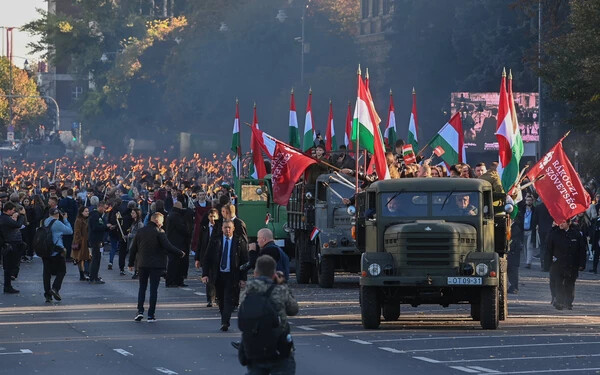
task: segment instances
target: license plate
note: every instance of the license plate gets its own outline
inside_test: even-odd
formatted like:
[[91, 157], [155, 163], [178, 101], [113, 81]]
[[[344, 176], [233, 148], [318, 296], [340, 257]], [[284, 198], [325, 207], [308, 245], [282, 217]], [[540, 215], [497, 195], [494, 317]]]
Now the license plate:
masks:
[[448, 277], [448, 282], [447, 280], [448, 285], [482, 285], [482, 278], [480, 277]]

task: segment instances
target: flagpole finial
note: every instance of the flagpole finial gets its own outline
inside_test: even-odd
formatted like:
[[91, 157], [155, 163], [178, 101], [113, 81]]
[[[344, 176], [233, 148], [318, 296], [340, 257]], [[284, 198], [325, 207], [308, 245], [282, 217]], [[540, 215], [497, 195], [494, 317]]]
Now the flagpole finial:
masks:
[[512, 69], [509, 69], [509, 73], [508, 78], [510, 80], [512, 80]]
[[369, 79], [369, 70], [367, 66], [366, 71], [365, 77], [368, 79]]
[[414, 86], [413, 85], [412, 92], [413, 95], [416, 94], [416, 91]]
[[348, 105], [350, 106], [351, 105], [351, 101], [349, 99], [348, 101]]
[[331, 97], [329, 100], [329, 103], [331, 106], [332, 102]]
[[393, 96], [393, 93], [391, 88], [390, 87], [389, 94], [391, 96]]
[[238, 97], [236, 97], [236, 104], [240, 103], [239, 102]]
[[504, 66], [503, 68], [502, 77], [506, 77], [506, 70]]
[[359, 75], [363, 74], [361, 72], [361, 67], [359, 63], [357, 73], [357, 75], [361, 76]]
[[254, 108], [256, 108], [256, 102], [254, 102], [253, 107]]
[[292, 86], [291, 90], [291, 94], [294, 94], [294, 89]]
[[312, 93], [312, 87], [310, 87], [309, 90], [309, 95], [313, 94]]

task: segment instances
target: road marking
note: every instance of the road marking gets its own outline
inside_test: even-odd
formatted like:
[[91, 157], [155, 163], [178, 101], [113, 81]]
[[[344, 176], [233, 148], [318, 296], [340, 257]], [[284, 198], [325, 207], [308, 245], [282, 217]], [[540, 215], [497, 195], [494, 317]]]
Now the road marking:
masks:
[[194, 294], [200, 296], [206, 296], [206, 294], [204, 293], [199, 292], [195, 292]]
[[433, 359], [425, 357], [415, 356], [414, 359], [416, 359], [427, 362], [432, 363], [441, 363], [440, 361]]
[[182, 290], [189, 291], [193, 291], [193, 289], [191, 288], [182, 288]]
[[133, 356], [133, 354], [123, 349], [118, 348], [116, 349], [112, 349], [116, 352], [124, 356]]
[[548, 346], [578, 345], [596, 345], [600, 344], [600, 342], [565, 342], [563, 343], [557, 343], [535, 344], [527, 344], [507, 345], [485, 346], [461, 347], [439, 348], [430, 349], [426, 349], [406, 350], [406, 352], [414, 353], [415, 352], [432, 352], [443, 351], [466, 350], [491, 349], [513, 348], [520, 347]]
[[469, 373], [479, 373], [480, 371], [468, 368], [469, 367], [457, 366], [449, 366], [452, 368], [461, 371]]
[[17, 355], [26, 354], [30, 354], [34, 353], [30, 350], [28, 349], [20, 349], [20, 351], [18, 352], [12, 352], [0, 353], [0, 355]]
[[450, 363], [477, 362], [500, 361], [526, 360], [548, 359], [561, 358], [561, 359], [566, 358], [579, 358], [600, 357], [600, 354], [575, 354], [573, 355], [564, 355], [546, 356], [524, 357], [497, 358], [472, 359], [453, 360], [447, 361], [437, 361], [440, 363]]
[[368, 345], [372, 345], [372, 343], [370, 342], [358, 339], [353, 339], [348, 341], [354, 342], [359, 344]]
[[404, 353], [404, 352], [393, 348], [387, 347], [379, 347], [379, 349], [389, 352], [397, 354]]
[[297, 326], [297, 328], [298, 328], [305, 331], [315, 331], [316, 329], [311, 327], [305, 326]]
[[322, 333], [322, 334], [330, 337], [342, 338], [344, 336], [335, 333], [323, 332]]
[[468, 366], [466, 367], [473, 369], [481, 371], [479, 372], [492, 373], [499, 373], [500, 371], [490, 369], [478, 366]]
[[[381, 342], [392, 342], [415, 341], [445, 340], [470, 339], [478, 339], [501, 338], [523, 338], [523, 335], [495, 335], [491, 336], [477, 335], [472, 335], [468, 336], [439, 336], [433, 337], [411, 338], [394, 339], [390, 339], [370, 340], [374, 343]], [[562, 336], [569, 337], [569, 334], [559, 333], [554, 334], [535, 334], [527, 335], [527, 337], [553, 337]], [[597, 333], [578, 333], [577, 336], [597, 336]]]
[[600, 366], [596, 368], [588, 368], [566, 369], [561, 369], [539, 370], [520, 371], [508, 372], [498, 372], [497, 375], [503, 375], [524, 374], [547, 373], [571, 372], [584, 371], [596, 371], [600, 370]]
[[156, 370], [162, 373], [170, 375], [177, 375], [178, 373], [171, 370], [167, 369], [163, 367], [157, 367]]

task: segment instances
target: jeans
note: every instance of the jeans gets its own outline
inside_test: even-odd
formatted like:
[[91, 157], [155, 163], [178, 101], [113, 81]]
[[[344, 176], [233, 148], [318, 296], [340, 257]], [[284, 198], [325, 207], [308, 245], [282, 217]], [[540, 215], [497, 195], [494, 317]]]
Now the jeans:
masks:
[[293, 355], [290, 355], [290, 357], [273, 361], [256, 362], [248, 365], [248, 371], [247, 375], [294, 375], [296, 370], [296, 365], [295, 360]]
[[110, 241], [110, 246], [111, 244], [109, 259], [109, 263], [113, 263], [116, 253], [119, 252], [119, 239], [117, 238], [112, 238], [111, 236]]
[[146, 291], [148, 284], [148, 278], [150, 281], [150, 295], [149, 302], [148, 317], [154, 317], [157, 300], [157, 292], [161, 276], [164, 272], [164, 269], [160, 268], [150, 268], [142, 267], [138, 269], [139, 277], [138, 308], [138, 313], [143, 314]]
[[45, 296], [50, 295], [51, 283], [51, 277], [54, 272], [56, 276], [52, 285], [52, 289], [56, 290], [57, 292], [61, 290], [62, 283], [66, 273], [66, 269], [65, 258], [61, 255], [57, 255], [55, 256], [42, 258], [43, 264], [43, 276], [44, 292]]
[[72, 246], [73, 239], [73, 235], [63, 235], [63, 243], [65, 247], [66, 251], [66, 258], [71, 258]]
[[101, 243], [96, 243], [92, 244], [92, 258], [90, 266], [90, 281], [94, 281], [99, 279], [98, 273], [99, 271], [101, 259], [100, 247]]

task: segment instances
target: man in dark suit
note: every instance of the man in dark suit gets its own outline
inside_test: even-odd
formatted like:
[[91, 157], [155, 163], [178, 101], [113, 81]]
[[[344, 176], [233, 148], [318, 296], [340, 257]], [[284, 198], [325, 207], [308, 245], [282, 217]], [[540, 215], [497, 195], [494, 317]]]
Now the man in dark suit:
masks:
[[[181, 202], [177, 201], [174, 205], [169, 214], [166, 229], [167, 237], [172, 244], [178, 248], [183, 250], [188, 256], [191, 239], [192, 226], [191, 219], [186, 209], [184, 209]], [[180, 287], [187, 286], [184, 282], [185, 276], [187, 275], [186, 271], [189, 265], [189, 257], [180, 257], [174, 254], [170, 254], [168, 258], [168, 264], [166, 282], [166, 287]]]
[[230, 320], [236, 299], [235, 293], [239, 293], [237, 287], [244, 288], [248, 273], [240, 271], [240, 266], [248, 262], [247, 242], [234, 233], [234, 223], [226, 219], [222, 225], [222, 236], [213, 236], [208, 246], [204, 261], [202, 280], [205, 284], [212, 280], [215, 280], [216, 293], [219, 305], [219, 309], [221, 314], [221, 331], [227, 331], [230, 325]]
[[[218, 222], [219, 218], [219, 212], [213, 208], [208, 211], [208, 224], [200, 226], [200, 230], [199, 243], [196, 249], [195, 260], [195, 265], [196, 269], [200, 269], [200, 267], [207, 267], [203, 262], [210, 239], [214, 236], [221, 236], [221, 227]], [[210, 280], [206, 285], [207, 307], [212, 307], [215, 302], [215, 291], [214, 280]]]
[[[61, 211], [66, 213], [69, 222], [72, 228], [76, 227], [75, 226], [75, 221], [77, 217], [78, 211], [78, 207], [77, 203], [74, 198], [74, 191], [70, 187], [67, 191], [67, 196], [60, 200], [58, 206]], [[66, 250], [66, 261], [71, 261], [71, 248], [73, 239], [73, 235], [63, 235], [63, 240], [64, 246]]]
[[151, 216], [151, 220], [147, 227], [139, 229], [134, 239], [131, 249], [128, 266], [131, 272], [136, 265], [139, 274], [138, 313], [134, 319], [137, 323], [143, 319], [145, 295], [148, 284], [148, 280], [150, 280], [150, 297], [148, 313], [148, 322], [155, 322], [155, 311], [157, 299], [157, 291], [161, 275], [164, 274], [167, 264], [167, 254], [174, 254], [180, 257], [184, 257], [185, 253], [174, 246], [170, 243], [162, 227], [164, 222], [164, 217], [162, 213], [156, 212]]
[[232, 221], [234, 225], [234, 235], [235, 235], [243, 239], [247, 245], [248, 241], [247, 229], [245, 223], [243, 220], [236, 216], [236, 209], [235, 205], [231, 203], [228, 203], [222, 206], [221, 211], [222, 217], [224, 221], [227, 220]]

